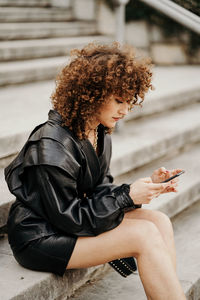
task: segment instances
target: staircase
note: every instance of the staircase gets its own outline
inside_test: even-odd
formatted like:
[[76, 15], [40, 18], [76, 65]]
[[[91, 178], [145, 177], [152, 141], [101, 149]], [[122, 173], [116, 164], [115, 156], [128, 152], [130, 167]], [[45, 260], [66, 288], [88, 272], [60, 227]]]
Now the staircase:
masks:
[[[0, 86], [4, 86], [12, 84], [22, 84], [29, 82], [53, 79], [61, 66], [67, 62], [67, 56], [72, 48], [79, 47], [93, 40], [104, 41], [109, 41], [111, 38], [104, 36], [99, 36], [97, 26], [95, 10], [91, 6], [91, 14], [83, 20], [76, 19], [76, 5], [77, 1], [64, 1], [69, 4], [65, 7], [55, 7], [50, 4], [55, 3], [60, 1], [39, 1], [35, 0], [27, 1], [18, 0], [12, 1], [12, 7], [9, 0], [0, 0], [0, 82]], [[85, 4], [95, 2], [91, 0]]]
[[[110, 41], [112, 37], [98, 35], [97, 26], [94, 15], [93, 19], [89, 15], [89, 20], [78, 18], [73, 5], [76, 1], [66, 1], [67, 5], [63, 7], [53, 7], [55, 1], [41, 0], [12, 0], [0, 0], [0, 60], [0, 98], [1, 104], [0, 133], [0, 230], [1, 234], [0, 245], [0, 300], [18, 299], [23, 300], [40, 299], [88, 299], [105, 299], [122, 299], [126, 300], [131, 299], [140, 300], [145, 299], [143, 290], [137, 274], [124, 279], [112, 270], [108, 264], [98, 266], [86, 269], [72, 270], [67, 270], [63, 278], [49, 273], [35, 272], [24, 269], [15, 262], [8, 244], [5, 225], [9, 209], [14, 198], [9, 192], [4, 180], [3, 169], [13, 158], [22, 146], [31, 130], [39, 123], [46, 121], [48, 111], [50, 107], [50, 96], [54, 86], [54, 79], [57, 72], [68, 59], [67, 55], [70, 49], [84, 45], [93, 40], [104, 42]], [[111, 169], [117, 184], [125, 182], [130, 183], [138, 178], [149, 176], [153, 170], [161, 166], [171, 169], [179, 167], [185, 169], [186, 173], [180, 177], [180, 188], [177, 194], [163, 195], [144, 208], [161, 210], [171, 217], [175, 225], [175, 236], [177, 248], [178, 266], [178, 274], [188, 299], [195, 300], [200, 300], [199, 286], [200, 276], [199, 272], [200, 250], [200, 244], [192, 239], [199, 235], [200, 227], [198, 220], [200, 193], [200, 83], [200, 68], [196, 66], [182, 66], [180, 67], [155, 67], [154, 83], [156, 90], [149, 93], [146, 98], [142, 109], [136, 108], [126, 119], [123, 130], [120, 134], [113, 133], [113, 154]], [[105, 278], [88, 288], [78, 291], [87, 281], [101, 277]], [[125, 298], [124, 291], [127, 287], [131, 294]], [[187, 248], [183, 243], [187, 236]], [[111, 294], [104, 294], [109, 289]], [[105, 282], [110, 283], [109, 287]], [[119, 291], [117, 295], [115, 290]]]

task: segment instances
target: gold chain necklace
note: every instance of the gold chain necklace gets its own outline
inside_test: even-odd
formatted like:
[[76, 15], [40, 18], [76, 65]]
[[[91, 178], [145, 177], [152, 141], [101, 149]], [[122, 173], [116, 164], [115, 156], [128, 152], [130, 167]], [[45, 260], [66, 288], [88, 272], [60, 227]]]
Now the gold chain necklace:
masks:
[[94, 130], [94, 139], [93, 146], [96, 152], [97, 147], [98, 137], [98, 129], [97, 126]]

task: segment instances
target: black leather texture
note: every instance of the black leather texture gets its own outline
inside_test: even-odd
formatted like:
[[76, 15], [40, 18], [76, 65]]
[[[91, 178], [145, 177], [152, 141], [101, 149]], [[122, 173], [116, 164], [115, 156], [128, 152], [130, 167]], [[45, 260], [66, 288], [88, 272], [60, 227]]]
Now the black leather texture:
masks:
[[5, 170], [5, 176], [10, 192], [16, 196], [16, 200], [12, 206], [9, 214], [8, 223], [8, 236], [11, 247], [16, 250], [23, 248], [28, 242], [42, 237], [60, 233], [70, 236], [94, 236], [114, 228], [120, 224], [123, 219], [126, 210], [136, 208], [132, 200], [129, 195], [130, 185], [124, 184], [117, 186], [112, 183], [113, 179], [109, 172], [109, 168], [111, 156], [111, 136], [105, 133], [105, 128], [100, 124], [98, 128], [98, 137], [100, 145], [100, 152], [98, 156], [95, 151], [89, 140], [78, 140], [68, 128], [62, 126], [62, 120], [59, 114], [55, 110], [50, 110], [48, 121], [38, 126], [34, 129], [20, 153], [14, 160]]

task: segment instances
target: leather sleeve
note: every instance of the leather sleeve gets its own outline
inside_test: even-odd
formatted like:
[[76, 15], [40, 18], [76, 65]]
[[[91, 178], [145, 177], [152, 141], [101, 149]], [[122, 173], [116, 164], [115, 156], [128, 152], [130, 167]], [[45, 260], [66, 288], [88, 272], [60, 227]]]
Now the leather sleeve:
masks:
[[113, 183], [114, 179], [110, 172], [110, 169], [108, 169], [108, 171], [104, 177], [102, 183]]
[[94, 236], [114, 228], [120, 224], [124, 216], [124, 212], [128, 206], [134, 208], [133, 202], [129, 195], [130, 186], [125, 184], [117, 187], [111, 184], [105, 184], [103, 183], [97, 186], [93, 193], [89, 196], [83, 197], [78, 196], [77, 189], [77, 181], [65, 171], [57, 167], [41, 165], [35, 168], [36, 172], [38, 189], [49, 221], [59, 229], [67, 233], [79, 236]]

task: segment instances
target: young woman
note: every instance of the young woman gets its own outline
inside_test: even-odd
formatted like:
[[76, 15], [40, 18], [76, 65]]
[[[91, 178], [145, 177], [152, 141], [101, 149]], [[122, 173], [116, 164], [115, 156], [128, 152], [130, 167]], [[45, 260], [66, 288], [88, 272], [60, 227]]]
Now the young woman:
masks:
[[16, 260], [26, 268], [50, 272], [63, 275], [66, 269], [85, 268], [109, 262], [121, 258], [136, 257], [140, 276], [148, 299], [161, 299], [180, 300], [185, 298], [175, 271], [176, 258], [172, 225], [168, 217], [161, 212], [142, 209], [141, 204], [148, 203], [162, 193], [176, 192], [177, 179], [165, 184], [160, 182], [181, 170], [168, 171], [163, 167], [153, 172], [151, 177], [139, 179], [130, 185], [125, 183], [119, 186], [114, 185], [109, 170], [111, 155], [111, 145], [110, 134], [118, 121], [126, 115], [131, 107], [143, 101], [145, 94], [151, 87], [151, 65], [149, 61], [137, 60], [131, 47], [121, 47], [115, 43], [111, 45], [90, 44], [81, 50], [73, 50], [71, 62], [64, 67], [57, 79], [55, 91], [52, 96], [53, 109], [49, 113], [49, 120], [34, 129], [25, 145], [17, 157], [5, 170], [5, 176], [10, 190], [17, 198], [11, 208], [8, 220], [8, 232], [9, 242]]

